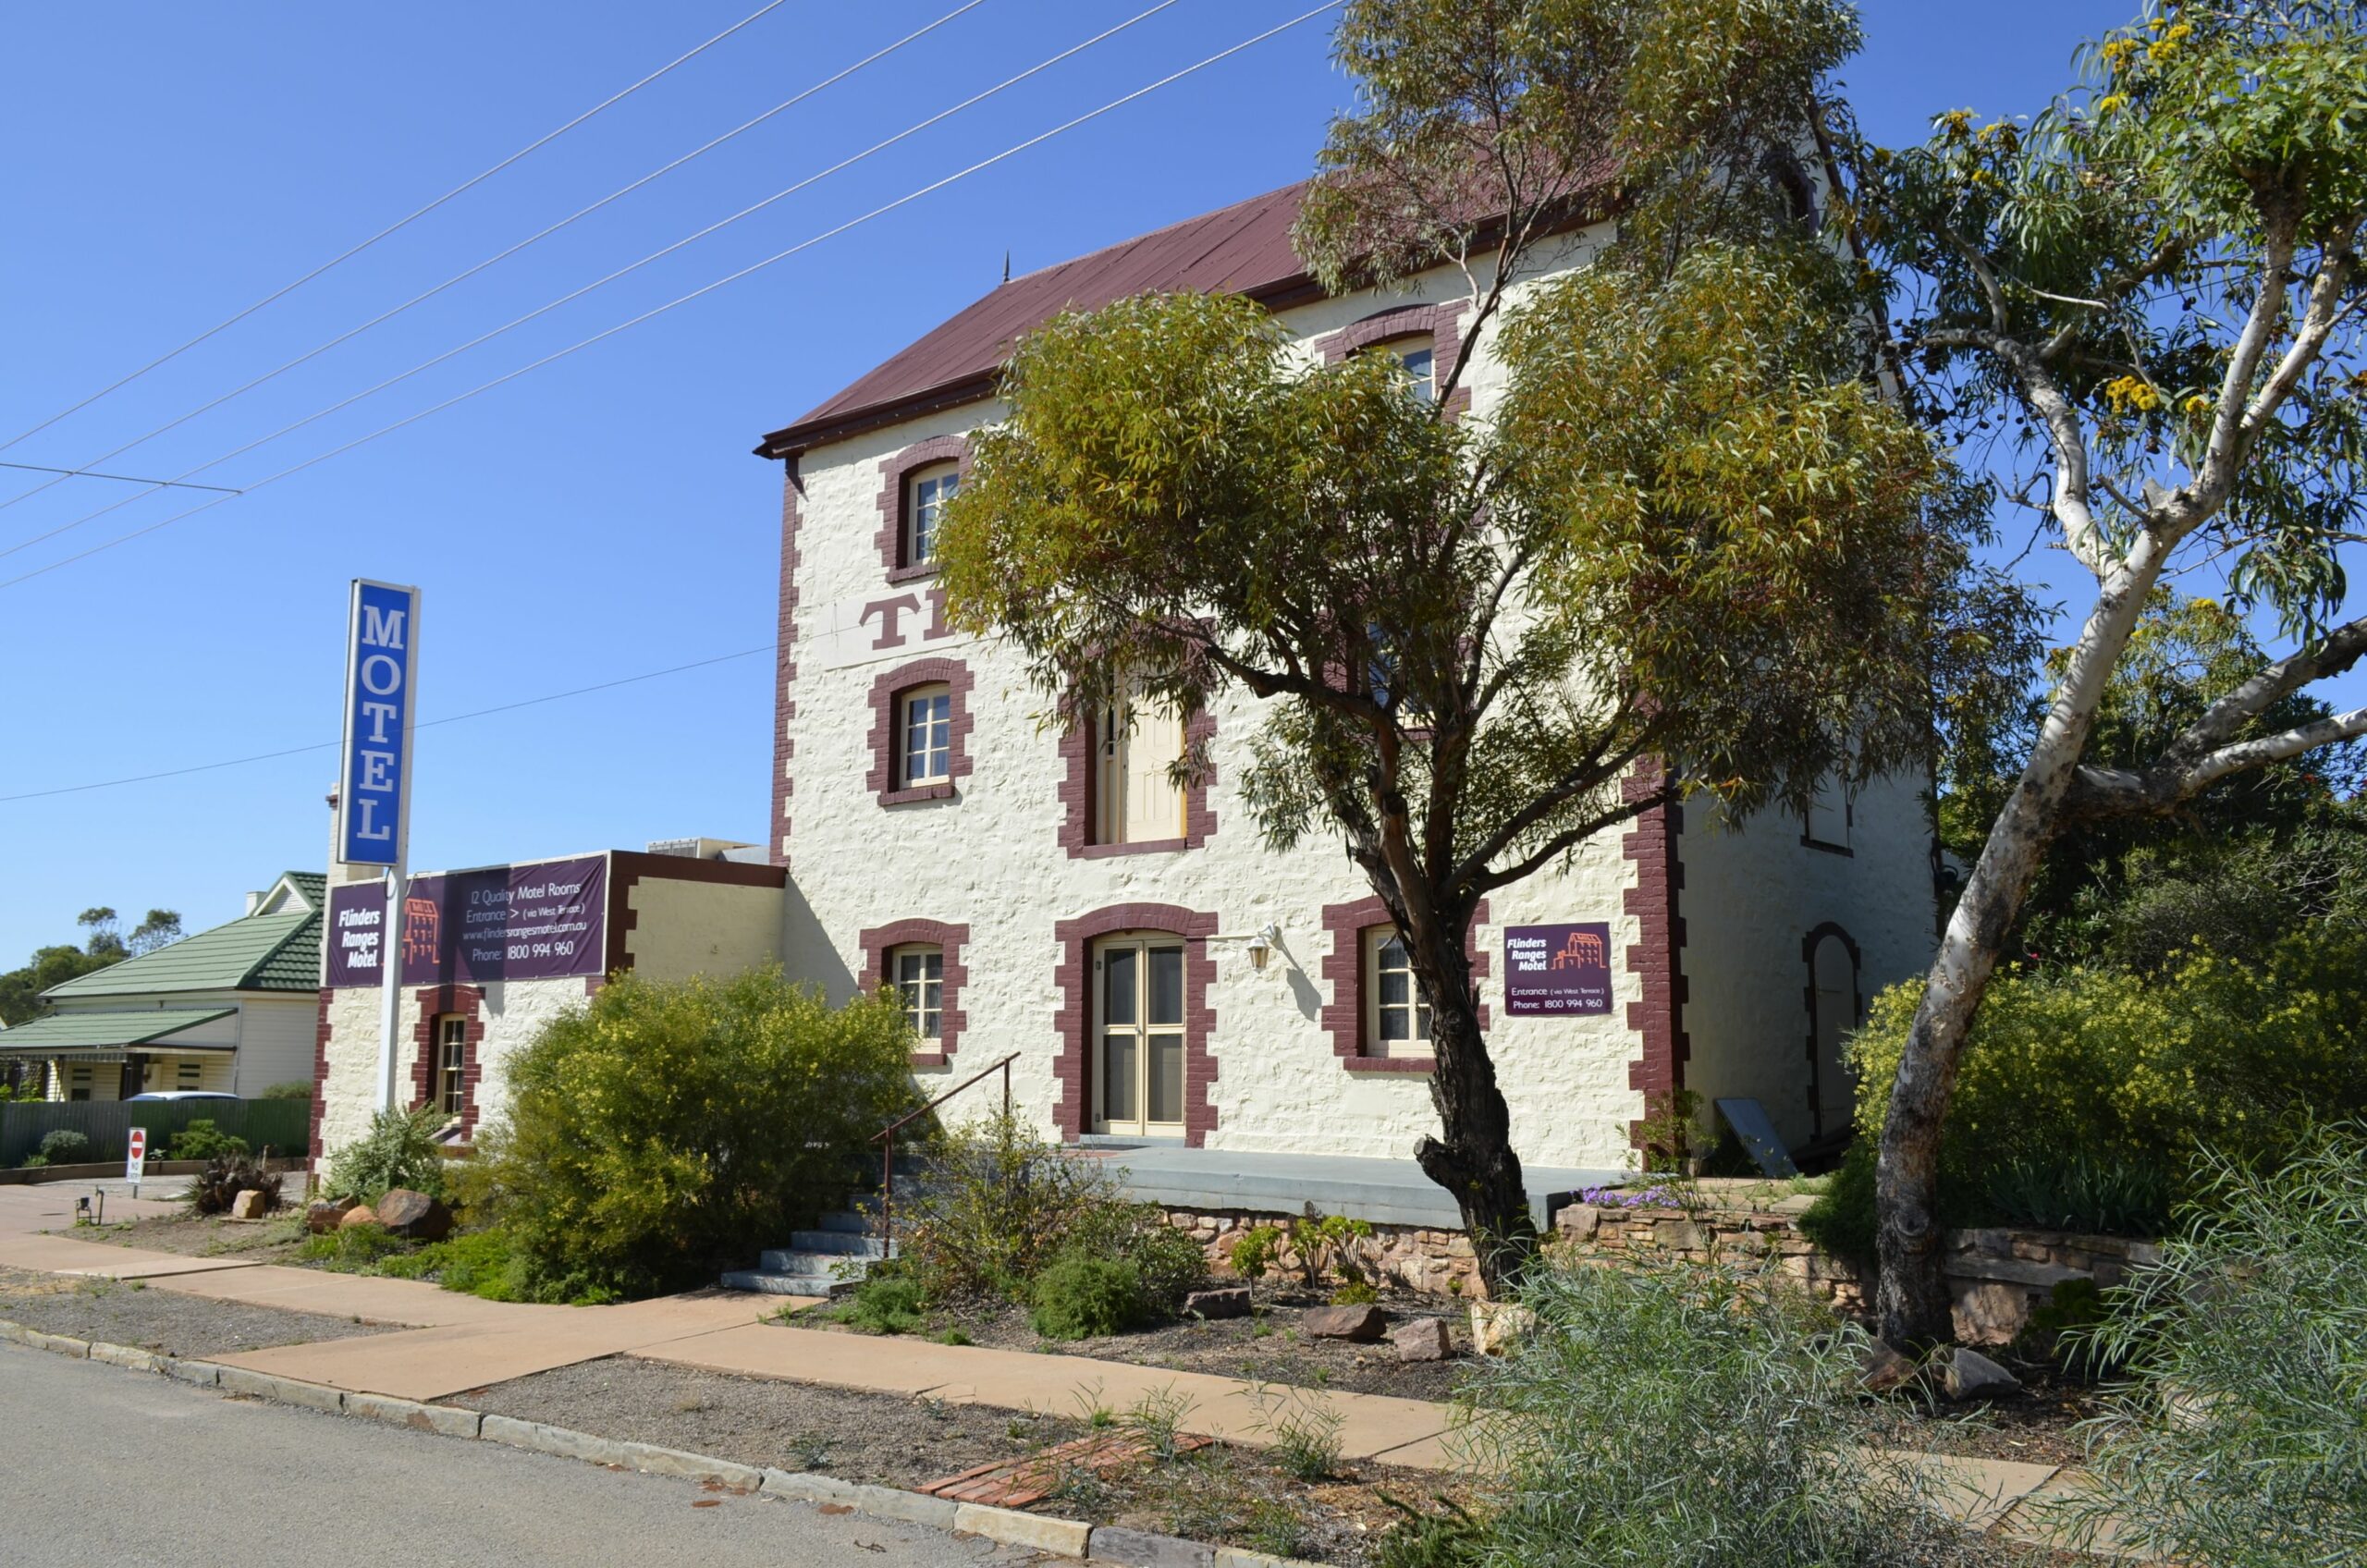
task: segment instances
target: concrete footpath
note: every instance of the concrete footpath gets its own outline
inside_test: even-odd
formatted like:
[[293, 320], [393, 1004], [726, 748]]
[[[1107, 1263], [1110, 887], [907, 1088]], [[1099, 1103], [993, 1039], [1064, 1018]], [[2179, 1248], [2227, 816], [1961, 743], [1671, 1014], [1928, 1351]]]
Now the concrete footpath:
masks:
[[[574, 1307], [487, 1302], [412, 1281], [178, 1255], [0, 1230], [0, 1266], [88, 1277], [144, 1280], [153, 1289], [404, 1327], [405, 1331], [277, 1347], [207, 1358], [223, 1366], [354, 1393], [427, 1403], [579, 1362], [621, 1354], [730, 1374], [1066, 1415], [1095, 1408], [1123, 1411], [1152, 1392], [1178, 1392], [1192, 1401], [1180, 1429], [1253, 1447], [1269, 1444], [1275, 1401], [1300, 1402], [1338, 1413], [1343, 1458], [1441, 1471], [1457, 1467], [1451, 1406], [1392, 1396], [1261, 1387], [1241, 1379], [1093, 1359], [791, 1328], [758, 1321], [796, 1299], [712, 1291], [609, 1306]], [[1923, 1453], [1913, 1460], [1936, 1476], [1945, 1510], [1973, 1526], [2025, 1535], [2039, 1528], [2035, 1514], [2077, 1480], [2055, 1466]]]

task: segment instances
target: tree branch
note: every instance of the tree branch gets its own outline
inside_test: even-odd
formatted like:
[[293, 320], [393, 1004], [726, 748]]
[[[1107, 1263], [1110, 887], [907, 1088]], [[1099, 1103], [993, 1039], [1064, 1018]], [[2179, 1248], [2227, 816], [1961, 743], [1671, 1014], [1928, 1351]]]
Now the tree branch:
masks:
[[2216, 702], [2165, 748], [2164, 761], [2189, 766], [2228, 744], [2238, 729], [2280, 700], [2307, 684], [2348, 670], [2367, 654], [2367, 617], [2336, 629], [2317, 643], [2268, 666]]
[[2295, 757], [2319, 748], [2367, 735], [2367, 708], [2357, 708], [2269, 736], [2223, 746], [2188, 763], [2169, 763], [2137, 771], [2082, 766], [2077, 772], [2066, 805], [2066, 816], [2081, 819], [2166, 813], [2226, 777]]

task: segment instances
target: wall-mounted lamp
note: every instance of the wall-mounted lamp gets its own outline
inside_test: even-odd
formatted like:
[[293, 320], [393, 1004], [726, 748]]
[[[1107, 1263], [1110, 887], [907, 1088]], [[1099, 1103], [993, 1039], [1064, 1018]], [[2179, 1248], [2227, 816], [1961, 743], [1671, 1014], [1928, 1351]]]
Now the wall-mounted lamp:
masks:
[[1270, 925], [1250, 937], [1246, 944], [1246, 950], [1254, 970], [1262, 972], [1273, 945], [1272, 937], [1274, 929]]

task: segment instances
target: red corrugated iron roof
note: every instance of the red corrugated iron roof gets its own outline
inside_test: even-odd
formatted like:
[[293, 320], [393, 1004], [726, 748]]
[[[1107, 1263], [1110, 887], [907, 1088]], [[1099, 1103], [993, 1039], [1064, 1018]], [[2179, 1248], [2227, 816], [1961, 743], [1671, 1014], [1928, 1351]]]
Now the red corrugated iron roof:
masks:
[[996, 374], [1019, 337], [1066, 310], [1091, 310], [1142, 292], [1186, 290], [1244, 294], [1279, 307], [1319, 293], [1293, 248], [1290, 237], [1305, 185], [1302, 181], [1010, 281], [942, 324], [794, 423], [766, 436], [755, 451], [766, 458], [789, 457], [828, 441], [991, 395]]

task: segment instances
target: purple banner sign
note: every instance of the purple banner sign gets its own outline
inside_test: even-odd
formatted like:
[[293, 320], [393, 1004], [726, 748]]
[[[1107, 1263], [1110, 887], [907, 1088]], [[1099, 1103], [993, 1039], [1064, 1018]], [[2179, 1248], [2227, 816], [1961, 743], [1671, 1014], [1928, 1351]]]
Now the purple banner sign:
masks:
[[1611, 1011], [1610, 936], [1607, 922], [1506, 927], [1505, 936], [1505, 1012], [1512, 1015], [1564, 1016], [1607, 1013]]
[[[606, 859], [597, 856], [470, 870], [412, 878], [405, 894], [400, 935], [401, 983], [407, 986], [599, 975], [605, 968]], [[378, 883], [336, 887], [330, 896], [328, 985], [377, 985], [384, 900]]]

